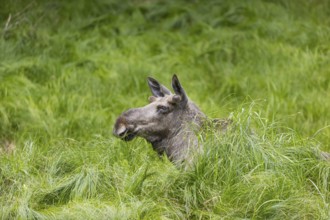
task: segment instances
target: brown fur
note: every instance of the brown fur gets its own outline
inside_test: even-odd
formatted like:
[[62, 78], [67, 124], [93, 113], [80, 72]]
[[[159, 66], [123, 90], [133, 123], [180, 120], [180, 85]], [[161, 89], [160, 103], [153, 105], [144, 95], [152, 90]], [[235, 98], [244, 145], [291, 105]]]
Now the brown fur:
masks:
[[3, 141], [0, 141], [0, 154], [11, 154], [15, 151], [16, 147], [14, 142], [7, 140]]

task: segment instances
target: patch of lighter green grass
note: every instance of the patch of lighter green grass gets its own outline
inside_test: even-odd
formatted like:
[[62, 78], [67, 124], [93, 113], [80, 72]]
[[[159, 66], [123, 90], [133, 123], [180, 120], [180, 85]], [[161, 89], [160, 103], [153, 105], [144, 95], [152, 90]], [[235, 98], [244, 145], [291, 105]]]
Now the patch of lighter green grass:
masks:
[[[328, 187], [325, 188], [326, 180], [330, 177], [325, 172], [329, 169], [322, 166], [330, 167], [328, 162], [320, 160], [319, 150], [312, 141], [304, 139], [292, 131], [280, 132], [283, 128], [270, 123], [253, 112], [248, 110], [248, 113], [239, 113], [234, 115], [235, 121], [233, 129], [234, 133], [229, 133], [211, 140], [206, 146], [208, 150], [198, 163], [191, 179], [192, 183], [204, 188], [210, 183], [213, 194], [208, 196], [216, 201], [213, 207], [214, 213], [218, 213], [224, 218], [243, 218], [280, 219], [284, 218], [295, 219], [308, 218], [314, 215], [321, 219], [329, 218], [329, 209], [328, 205], [329, 197]], [[198, 196], [202, 196], [209, 190], [201, 190], [204, 194]], [[259, 128], [251, 131], [250, 127]]]
[[118, 140], [99, 137], [89, 141], [79, 141], [70, 139], [54, 140], [48, 147], [41, 143], [26, 142], [22, 148], [18, 144], [15, 152], [11, 155], [1, 155], [2, 193], [6, 192], [1, 198], [2, 218], [67, 218], [78, 219], [82, 217], [89, 219], [114, 217], [120, 219], [162, 218], [167, 219], [198, 218], [270, 218], [279, 219], [283, 218], [298, 219], [314, 216], [323, 219], [329, 218], [329, 188], [327, 183], [329, 179], [329, 163], [320, 159], [319, 151], [312, 140], [304, 139], [292, 130], [281, 131], [280, 126], [267, 120], [254, 111], [252, 106], [247, 106], [245, 110], [233, 112], [232, 117], [234, 122], [227, 133], [220, 135], [213, 129], [207, 130], [203, 137], [205, 150], [190, 170], [179, 170], [165, 158], [159, 158], [147, 143], [139, 139], [129, 143]]

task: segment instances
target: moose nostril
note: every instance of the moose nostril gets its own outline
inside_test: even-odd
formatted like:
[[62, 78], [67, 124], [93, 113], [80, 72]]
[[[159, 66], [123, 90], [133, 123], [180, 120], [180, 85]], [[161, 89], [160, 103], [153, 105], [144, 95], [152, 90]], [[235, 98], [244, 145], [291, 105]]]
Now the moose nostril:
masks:
[[126, 132], [127, 134], [127, 129], [117, 134], [120, 136], [121, 137], [125, 136]]
[[121, 124], [118, 124], [116, 125], [114, 130], [114, 134], [120, 137], [124, 136], [126, 134], [127, 130], [126, 126], [125, 125], [120, 123]]

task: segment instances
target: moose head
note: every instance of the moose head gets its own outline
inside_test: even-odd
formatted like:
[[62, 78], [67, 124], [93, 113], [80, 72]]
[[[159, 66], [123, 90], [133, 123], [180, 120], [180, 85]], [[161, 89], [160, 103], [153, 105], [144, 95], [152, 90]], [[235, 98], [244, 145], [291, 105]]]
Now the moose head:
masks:
[[200, 128], [203, 122], [205, 116], [194, 103], [189, 100], [176, 75], [173, 75], [172, 82], [173, 93], [163, 85], [156, 80], [148, 76], [148, 84], [151, 90], [153, 96], [149, 97], [149, 104], [143, 107], [129, 109], [121, 114], [117, 119], [113, 130], [113, 134], [125, 141], [129, 141], [138, 136], [146, 139], [160, 155], [164, 153], [167, 155], [170, 160], [176, 163], [180, 163], [188, 158], [191, 151], [195, 151], [198, 147], [198, 140], [196, 133]]

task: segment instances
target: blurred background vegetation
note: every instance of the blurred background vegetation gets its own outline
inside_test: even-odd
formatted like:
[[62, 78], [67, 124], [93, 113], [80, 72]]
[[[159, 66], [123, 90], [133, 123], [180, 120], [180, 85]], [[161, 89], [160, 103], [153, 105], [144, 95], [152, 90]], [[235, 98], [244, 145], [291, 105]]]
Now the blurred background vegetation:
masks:
[[145, 81], [146, 76], [153, 76], [167, 84], [172, 73], [177, 73], [191, 98], [196, 101], [207, 114], [213, 117], [224, 117], [242, 103], [254, 101], [258, 103], [262, 114], [269, 119], [283, 122], [284, 126], [292, 128], [305, 136], [318, 138], [327, 148], [330, 138], [329, 119], [329, 86], [330, 82], [329, 53], [330, 41], [329, 14], [330, 9], [328, 1], [200, 1], [97, 1], [4, 1], [0, 10], [1, 28], [0, 55], [1, 99], [0, 115], [1, 123], [0, 137], [15, 136], [26, 132], [34, 134], [38, 131], [46, 135], [83, 137], [82, 133], [95, 133], [109, 136], [114, 117], [125, 108], [144, 104], [148, 91]]

